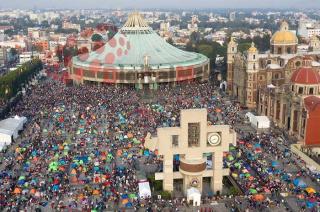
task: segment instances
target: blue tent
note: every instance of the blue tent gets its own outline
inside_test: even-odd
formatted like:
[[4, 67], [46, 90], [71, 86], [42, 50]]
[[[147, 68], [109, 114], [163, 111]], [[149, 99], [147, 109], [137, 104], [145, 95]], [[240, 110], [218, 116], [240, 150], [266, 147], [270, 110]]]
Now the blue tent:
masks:
[[280, 165], [278, 161], [272, 161], [271, 165], [273, 166], [271, 167], [276, 167]]
[[52, 191], [58, 191], [59, 189], [59, 185], [53, 185], [52, 189], [54, 190]]
[[130, 202], [129, 202], [124, 206], [128, 208], [133, 207], [132, 203]]
[[307, 187], [306, 183], [300, 178], [295, 178], [293, 181], [293, 183], [296, 187], [305, 188]]
[[306, 207], [310, 209], [314, 207], [315, 205], [315, 203], [313, 202], [307, 201], [306, 203]]
[[121, 197], [123, 199], [127, 199], [128, 198], [128, 194], [122, 194]]

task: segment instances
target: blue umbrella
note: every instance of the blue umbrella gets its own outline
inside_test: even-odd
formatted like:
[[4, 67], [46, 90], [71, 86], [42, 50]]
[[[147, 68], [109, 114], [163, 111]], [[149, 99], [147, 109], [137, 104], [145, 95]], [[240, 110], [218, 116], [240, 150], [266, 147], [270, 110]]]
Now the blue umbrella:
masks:
[[124, 206], [128, 208], [133, 206], [131, 202], [129, 202]]
[[293, 181], [293, 183], [296, 187], [305, 188], [307, 187], [306, 183], [300, 178], [295, 178]]
[[279, 166], [279, 162], [277, 161], [272, 161], [271, 165], [273, 166], [271, 167], [275, 167]]
[[316, 205], [312, 202], [308, 201], [306, 203], [306, 207], [310, 209], [314, 207]]
[[128, 194], [122, 194], [121, 197], [123, 199], [127, 199], [128, 198]]
[[52, 189], [54, 190], [52, 191], [58, 191], [59, 189], [59, 185], [53, 185]]

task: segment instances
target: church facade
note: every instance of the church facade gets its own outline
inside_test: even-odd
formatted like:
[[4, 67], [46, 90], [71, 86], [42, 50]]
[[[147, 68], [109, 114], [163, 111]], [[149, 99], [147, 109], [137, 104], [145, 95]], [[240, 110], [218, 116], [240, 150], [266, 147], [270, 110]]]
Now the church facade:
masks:
[[299, 51], [299, 46], [298, 39], [294, 33], [290, 31], [288, 23], [283, 22], [279, 30], [272, 37], [270, 43], [270, 50], [265, 53], [260, 53], [253, 43], [250, 48], [244, 53], [238, 52], [236, 41], [232, 38], [228, 45], [228, 71], [227, 69], [228, 76], [227, 80], [228, 84], [228, 93], [237, 99], [243, 105], [251, 109], [255, 109], [259, 114], [268, 116], [275, 124], [288, 132], [304, 143], [304, 145], [316, 145], [320, 144], [320, 140], [313, 134], [318, 132], [308, 128], [313, 127], [312, 120], [319, 116], [318, 112], [320, 92], [320, 50], [319, 46], [320, 42], [317, 37], [310, 38], [309, 51]]

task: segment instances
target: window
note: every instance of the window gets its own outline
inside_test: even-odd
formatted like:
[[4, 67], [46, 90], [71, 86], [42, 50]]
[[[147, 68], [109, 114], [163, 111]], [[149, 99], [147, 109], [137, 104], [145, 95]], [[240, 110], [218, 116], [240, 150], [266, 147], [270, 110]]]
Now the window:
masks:
[[262, 81], [263, 80], [263, 76], [259, 76], [259, 80]]
[[289, 46], [287, 49], [287, 53], [290, 54], [291, 54], [291, 48]]
[[234, 47], [232, 47], [232, 52], [234, 52]]
[[296, 67], [300, 67], [301, 63], [300, 61], [297, 61], [295, 64]]
[[279, 74], [277, 72], [275, 75], [275, 79], [278, 79], [279, 78]]
[[256, 59], [256, 55], [253, 55], [253, 59], [255, 60]]
[[310, 88], [309, 93], [310, 94], [314, 94], [314, 88]]
[[282, 48], [280, 46], [278, 49], [278, 54], [282, 54]]
[[303, 87], [299, 87], [298, 92], [299, 94], [303, 94]]
[[294, 86], [292, 84], [291, 90], [294, 91]]
[[271, 64], [271, 60], [269, 60], [268, 59], [267, 64]]
[[172, 135], [172, 147], [178, 147], [179, 146], [179, 142], [178, 139], [179, 141], [179, 136], [177, 135]]
[[188, 123], [188, 146], [190, 147], [194, 146], [199, 147], [200, 145], [200, 123]]
[[256, 70], [256, 66], [254, 62], [253, 66], [253, 70]]

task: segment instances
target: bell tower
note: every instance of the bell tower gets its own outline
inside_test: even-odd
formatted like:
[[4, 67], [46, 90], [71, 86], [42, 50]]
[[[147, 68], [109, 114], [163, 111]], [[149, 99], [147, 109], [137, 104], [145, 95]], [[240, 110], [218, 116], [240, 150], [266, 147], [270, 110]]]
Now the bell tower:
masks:
[[248, 49], [247, 54], [247, 71], [246, 96], [246, 103], [247, 107], [251, 108], [255, 108], [256, 107], [257, 97], [257, 81], [259, 68], [258, 57], [258, 53], [259, 53], [253, 42], [252, 41], [251, 47]]
[[238, 52], [237, 48], [238, 46], [238, 45], [235, 41], [234, 37], [231, 37], [231, 39], [229, 43], [228, 42], [227, 55], [227, 90], [229, 94], [233, 94], [233, 90], [234, 72], [234, 64], [235, 56]]

